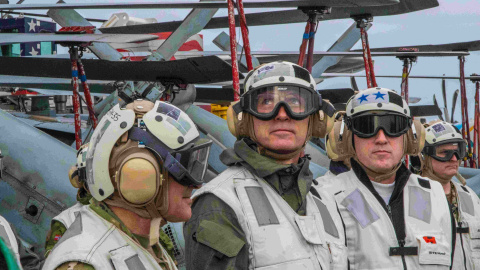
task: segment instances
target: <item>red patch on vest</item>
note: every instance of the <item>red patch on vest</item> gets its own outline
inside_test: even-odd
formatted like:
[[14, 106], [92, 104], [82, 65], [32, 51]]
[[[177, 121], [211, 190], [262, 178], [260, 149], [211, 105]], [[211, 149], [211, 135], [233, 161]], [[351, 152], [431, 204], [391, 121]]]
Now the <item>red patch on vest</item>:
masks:
[[57, 235], [59, 234], [55, 235], [54, 240], [56, 241], [60, 240], [61, 236], [62, 235]]
[[424, 239], [426, 243], [436, 244], [436, 242], [435, 237], [428, 236], [424, 236], [423, 239]]

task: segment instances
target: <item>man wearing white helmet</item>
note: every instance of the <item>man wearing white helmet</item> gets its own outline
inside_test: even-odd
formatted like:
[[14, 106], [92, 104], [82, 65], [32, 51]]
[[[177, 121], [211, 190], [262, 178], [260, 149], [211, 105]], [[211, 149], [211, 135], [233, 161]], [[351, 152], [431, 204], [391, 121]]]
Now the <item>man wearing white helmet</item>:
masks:
[[118, 105], [114, 107], [103, 117], [92, 135], [85, 157], [85, 168], [79, 175], [93, 197], [90, 204], [80, 208], [73, 222], [55, 246], [46, 261], [43, 269], [98, 269], [164, 269], [173, 270], [177, 269], [173, 260], [159, 243], [159, 230], [167, 221], [176, 222], [186, 221], [191, 215], [191, 193], [194, 187], [201, 185], [207, 168], [207, 162], [211, 141], [199, 138], [199, 133], [191, 119], [183, 112], [173, 105], [158, 101], [154, 103], [142, 100], [137, 100], [123, 108]]
[[412, 174], [403, 164], [402, 159], [405, 155], [418, 155], [422, 149], [425, 135], [423, 127], [418, 121], [412, 121], [409, 108], [404, 99], [392, 90], [377, 87], [364, 90], [353, 96], [347, 103], [345, 117], [342, 124], [335, 127], [330, 149], [341, 159], [350, 158], [352, 169], [326, 181], [328, 189], [335, 197], [345, 224], [348, 250], [348, 258], [352, 269], [450, 269], [452, 261], [455, 231], [448, 203], [445, 199], [441, 185], [434, 181]]
[[449, 123], [437, 120], [431, 122], [426, 125], [426, 135], [425, 146], [422, 152], [423, 156], [423, 162], [422, 175], [440, 183], [451, 206], [453, 215], [456, 222], [456, 243], [453, 269], [463, 269], [467, 270], [480, 269], [480, 199], [470, 187], [466, 186], [465, 182], [461, 184], [453, 180], [453, 176], [465, 181], [458, 171], [459, 166], [466, 154], [466, 144], [459, 130]]
[[239, 102], [230, 107], [226, 114], [230, 130], [237, 138], [234, 148], [225, 150], [219, 157], [229, 168], [194, 193], [193, 216], [184, 226], [184, 234], [186, 242], [186, 269], [334, 269], [347, 269], [345, 238], [342, 222], [333, 199], [328, 194], [311, 189], [313, 181], [308, 158], [304, 153], [305, 146], [311, 136], [323, 137], [332, 126], [333, 108], [315, 90], [315, 81], [306, 69], [292, 63], [279, 61], [264, 65], [250, 72], [245, 79], [244, 92]]

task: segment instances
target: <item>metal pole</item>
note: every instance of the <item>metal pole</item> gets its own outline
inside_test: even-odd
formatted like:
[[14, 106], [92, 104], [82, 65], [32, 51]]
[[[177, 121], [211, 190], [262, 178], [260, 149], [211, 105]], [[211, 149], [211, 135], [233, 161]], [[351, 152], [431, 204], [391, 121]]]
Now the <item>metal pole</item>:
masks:
[[366, 32], [364, 28], [362, 27], [360, 27], [361, 39], [362, 42], [363, 56], [365, 68], [366, 77], [367, 81], [367, 87], [372, 89], [373, 85], [371, 78], [371, 74], [369, 60], [367, 47], [368, 45], [365, 34]]
[[[377, 85], [375, 77], [373, 61], [371, 55], [370, 48], [368, 40], [368, 35], [366, 29], [366, 25], [361, 29], [363, 29], [365, 38], [366, 47], [367, 49], [368, 61], [370, 69], [370, 73], [372, 85], [373, 87], [377, 87]], [[408, 91], [407, 94], [408, 96]]]
[[69, 51], [70, 55], [71, 62], [72, 78], [73, 93], [72, 100], [74, 111], [75, 135], [76, 149], [79, 150], [81, 146], [82, 142], [81, 137], [81, 126], [79, 109], [80, 105], [80, 100], [78, 92], [79, 91], [78, 78], [78, 69], [77, 65], [78, 57], [78, 48], [74, 46], [71, 46]]
[[[468, 150], [468, 156], [470, 160], [470, 167], [473, 167], [472, 153], [470, 135], [468, 111], [468, 101], [466, 95], [465, 78], [464, 73], [464, 69], [465, 57], [463, 56], [459, 56], [460, 68], [460, 84], [462, 99], [462, 111], [463, 109], [462, 118], [462, 132], [464, 132], [464, 139], [466, 136], [467, 140]], [[466, 162], [465, 160], [465, 164], [466, 166]]]
[[299, 58], [297, 63], [298, 65], [303, 67], [304, 65], [304, 60], [308, 42], [310, 35], [310, 28], [311, 26], [310, 21], [307, 21], [307, 22], [303, 36], [301, 45], [300, 47]]
[[229, 22], [230, 44], [231, 55], [232, 69], [232, 75], [234, 95], [234, 101], [240, 101], [240, 93], [239, 76], [237, 60], [236, 41], [235, 23], [234, 10], [234, 5], [233, 0], [228, 0], [228, 14]]
[[316, 13], [311, 13], [313, 14], [309, 14], [310, 28], [309, 38], [308, 45], [308, 51], [306, 68], [310, 73], [312, 72], [313, 62], [314, 48], [315, 32], [317, 23], [316, 19], [317, 17]]
[[477, 81], [476, 85], [475, 98], [474, 118], [474, 132], [473, 141], [474, 145], [473, 146], [473, 159], [475, 163], [475, 168], [479, 167], [476, 165], [478, 164], [477, 159], [478, 135], [479, 137], [478, 130], [479, 126], [478, 125], [478, 121], [479, 113], [478, 109], [479, 103], [479, 84]]
[[242, 34], [243, 44], [245, 51], [247, 65], [248, 71], [253, 70], [253, 68], [251, 52], [248, 34], [249, 34], [246, 21], [243, 4], [242, 0], [237, 0], [237, 9], [239, 13], [240, 25]]
[[[480, 106], [480, 83], [478, 80], [476, 83], [476, 99], [475, 108], [476, 116], [474, 125], [476, 125], [476, 136], [475, 140], [477, 147], [478, 148], [480, 148]], [[477, 169], [479, 165], [477, 159], [476, 161]], [[480, 149], [478, 149], [476, 153], [480, 154]]]
[[[402, 75], [401, 92], [401, 96], [405, 98], [406, 87], [407, 89], [408, 87], [408, 58], [404, 58], [403, 61], [403, 70]], [[408, 104], [408, 100], [406, 100], [407, 102]]]
[[95, 129], [97, 125], [97, 120], [94, 113], [94, 108], [92, 99], [89, 87], [87, 81], [86, 76], [83, 65], [80, 58], [79, 57], [77, 64], [78, 66], [79, 76], [82, 83], [82, 86], [84, 90], [84, 93], [88, 109], [90, 119], [91, 119], [93, 124], [93, 128]]

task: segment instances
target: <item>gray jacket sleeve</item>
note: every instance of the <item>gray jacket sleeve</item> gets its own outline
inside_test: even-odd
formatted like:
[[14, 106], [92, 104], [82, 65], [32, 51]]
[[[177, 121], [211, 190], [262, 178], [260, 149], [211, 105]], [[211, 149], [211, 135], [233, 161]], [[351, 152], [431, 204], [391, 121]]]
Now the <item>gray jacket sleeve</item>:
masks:
[[248, 244], [233, 209], [213, 194], [205, 194], [196, 199], [192, 207], [192, 218], [185, 223], [184, 230], [186, 257], [186, 266], [187, 270], [199, 270], [230, 269], [241, 270], [248, 269]]

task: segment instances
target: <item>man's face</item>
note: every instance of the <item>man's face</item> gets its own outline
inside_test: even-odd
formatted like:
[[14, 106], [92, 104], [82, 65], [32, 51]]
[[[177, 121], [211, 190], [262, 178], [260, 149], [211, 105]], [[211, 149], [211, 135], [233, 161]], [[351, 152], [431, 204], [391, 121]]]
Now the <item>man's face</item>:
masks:
[[[192, 201], [190, 198], [193, 188], [194, 187], [187, 187], [180, 184], [173, 179], [169, 179], [168, 200], [168, 209], [167, 214], [164, 218], [168, 221], [173, 222], [182, 222], [186, 221], [191, 218], [192, 213], [191, 209]], [[170, 178], [173, 176], [169, 176]]]
[[403, 135], [398, 137], [390, 137], [385, 135], [383, 129], [380, 129], [376, 135], [370, 138], [361, 138], [354, 135], [354, 142], [356, 154], [360, 162], [370, 170], [381, 173], [391, 171], [391, 169], [399, 163], [402, 158], [403, 154]]
[[302, 120], [292, 120], [287, 114], [283, 106], [281, 106], [279, 112], [273, 119], [265, 121], [253, 117], [254, 129], [255, 135], [258, 143], [264, 147], [282, 153], [290, 153], [302, 147], [305, 142], [308, 130], [309, 117]]
[[[444, 179], [448, 179], [453, 177], [457, 172], [459, 167], [460, 162], [454, 154], [451, 159], [449, 161], [443, 162], [436, 160], [432, 158], [432, 168], [435, 173], [435, 174]], [[444, 144], [446, 145], [441, 145], [437, 147], [436, 148], [436, 154], [439, 156], [443, 156], [445, 155], [445, 151], [450, 150], [454, 150], [458, 149], [458, 145], [456, 144]]]

